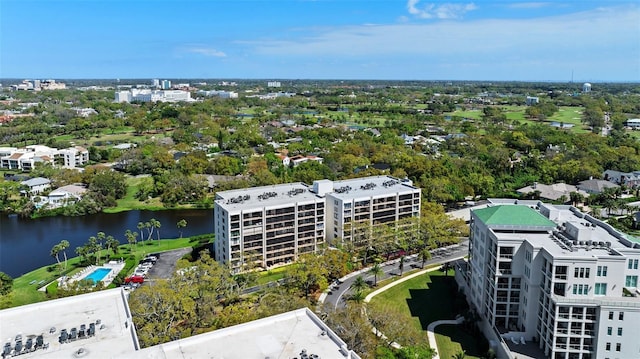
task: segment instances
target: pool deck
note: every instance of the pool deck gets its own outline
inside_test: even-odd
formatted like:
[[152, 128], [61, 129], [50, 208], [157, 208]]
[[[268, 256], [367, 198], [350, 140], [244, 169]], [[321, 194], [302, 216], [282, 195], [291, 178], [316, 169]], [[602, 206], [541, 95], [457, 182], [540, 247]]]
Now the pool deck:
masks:
[[101, 280], [105, 287], [109, 285], [118, 274], [125, 266], [125, 262], [121, 261], [111, 261], [100, 266], [92, 265], [75, 274], [71, 277], [60, 277], [58, 280], [59, 285], [66, 283], [72, 283], [76, 281], [84, 279], [88, 275], [97, 269], [102, 268], [108, 269], [112, 270]]

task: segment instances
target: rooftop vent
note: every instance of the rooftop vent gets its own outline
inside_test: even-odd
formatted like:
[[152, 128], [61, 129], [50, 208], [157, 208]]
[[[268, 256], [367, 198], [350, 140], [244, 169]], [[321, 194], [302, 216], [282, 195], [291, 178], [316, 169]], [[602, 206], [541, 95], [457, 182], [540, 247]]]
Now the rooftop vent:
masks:
[[248, 195], [243, 195], [245, 196], [240, 196], [228, 199], [230, 200], [227, 202], [233, 204], [238, 203], [242, 203], [250, 199], [250, 196]]
[[295, 196], [297, 195], [305, 192], [305, 190], [301, 188], [296, 188], [296, 189], [289, 190], [287, 194], [290, 196]]
[[339, 188], [335, 189], [335, 192], [340, 194], [341, 193], [347, 193], [352, 190], [352, 187], [347, 185], [348, 186], [343, 186]]
[[258, 195], [258, 199], [261, 200], [266, 200], [277, 196], [277, 193], [272, 191], [273, 192], [266, 192], [260, 195]]
[[374, 188], [378, 186], [374, 183], [371, 182], [361, 186], [360, 188], [364, 190], [369, 190]]
[[393, 180], [386, 180], [388, 181], [384, 181], [383, 184], [384, 187], [391, 187], [399, 183], [397, 182], [399, 181]]

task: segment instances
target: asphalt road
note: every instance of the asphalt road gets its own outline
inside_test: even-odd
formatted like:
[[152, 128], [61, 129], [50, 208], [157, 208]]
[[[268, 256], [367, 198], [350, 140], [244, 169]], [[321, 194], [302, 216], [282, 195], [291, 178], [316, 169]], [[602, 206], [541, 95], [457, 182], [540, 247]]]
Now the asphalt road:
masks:
[[[334, 308], [344, 307], [346, 303], [346, 299], [350, 292], [350, 286], [360, 274], [371, 286], [374, 281], [374, 276], [370, 274], [367, 268], [361, 271], [352, 273], [340, 279], [339, 283], [330, 285], [331, 289], [325, 299], [324, 303]], [[442, 264], [456, 260], [468, 255], [468, 240], [464, 240], [458, 244], [443, 248], [441, 248], [431, 251], [432, 255], [431, 259], [425, 262], [425, 267], [436, 264]], [[392, 276], [399, 276], [400, 272], [398, 263], [399, 259], [383, 263], [381, 265], [383, 273], [378, 276], [377, 280], [379, 281]], [[420, 260], [418, 260], [417, 255], [412, 255], [405, 258], [405, 266], [404, 272], [416, 268], [420, 268], [422, 264]]]
[[191, 248], [183, 248], [181, 249], [173, 250], [160, 253], [160, 255], [156, 263], [151, 268], [147, 274], [147, 279], [144, 281], [152, 281], [155, 279], [167, 279], [171, 277], [175, 271], [176, 265], [178, 260], [191, 251]]

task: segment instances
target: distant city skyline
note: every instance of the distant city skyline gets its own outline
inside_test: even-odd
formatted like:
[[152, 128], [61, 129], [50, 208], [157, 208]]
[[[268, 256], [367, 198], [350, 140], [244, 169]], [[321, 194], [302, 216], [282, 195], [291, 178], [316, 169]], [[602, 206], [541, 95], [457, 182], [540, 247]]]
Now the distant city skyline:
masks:
[[640, 5], [633, 1], [577, 1], [551, 2], [495, 1], [431, 2], [420, 0], [285, 0], [153, 1], [149, 0], [71, 1], [2, 0], [0, 4], [0, 78], [61, 78], [74, 79], [181, 78], [411, 80], [640, 82]]

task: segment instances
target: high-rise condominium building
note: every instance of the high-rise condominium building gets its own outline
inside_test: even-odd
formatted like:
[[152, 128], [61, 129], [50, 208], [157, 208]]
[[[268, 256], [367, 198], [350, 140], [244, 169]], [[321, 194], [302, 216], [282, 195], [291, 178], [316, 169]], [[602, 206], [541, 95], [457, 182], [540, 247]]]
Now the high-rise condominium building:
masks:
[[214, 210], [214, 225], [216, 237], [214, 244], [215, 257], [218, 262], [228, 263], [236, 272], [245, 269], [244, 265], [258, 265], [266, 268], [295, 261], [300, 254], [314, 252], [326, 242], [352, 240], [350, 223], [357, 222], [367, 226], [395, 221], [412, 216], [418, 217], [420, 212], [420, 189], [390, 176], [377, 176], [341, 181], [319, 180], [310, 186], [303, 183], [293, 183], [220, 192], [216, 195]]
[[497, 200], [489, 207], [472, 211], [470, 226], [469, 259], [466, 272], [467, 298], [488, 326], [500, 332], [503, 337], [521, 338], [522, 342], [531, 341], [540, 348], [546, 358], [558, 359], [637, 358], [640, 354], [640, 343], [636, 338], [640, 320], [640, 302], [638, 284], [640, 253], [640, 242], [616, 230], [609, 225], [570, 206], [552, 205], [534, 201]]

